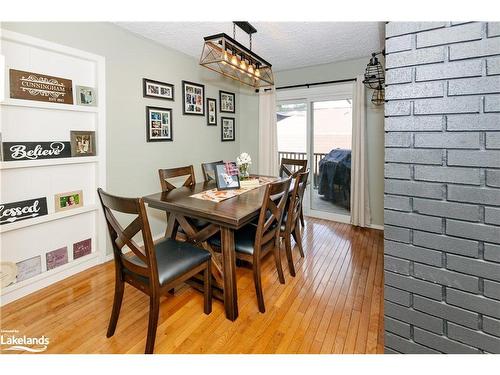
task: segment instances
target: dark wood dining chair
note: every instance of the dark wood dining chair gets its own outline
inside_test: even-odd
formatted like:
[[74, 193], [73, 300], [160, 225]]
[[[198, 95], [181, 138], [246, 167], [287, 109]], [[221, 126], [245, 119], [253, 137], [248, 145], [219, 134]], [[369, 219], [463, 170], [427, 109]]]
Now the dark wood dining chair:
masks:
[[223, 163], [223, 159], [219, 161], [204, 163], [202, 163], [201, 166], [205, 182], [215, 180], [215, 166], [218, 164]]
[[[196, 180], [193, 165], [192, 165], [167, 169], [160, 169], [158, 170], [161, 188], [163, 192], [169, 192], [177, 188], [176, 186], [172, 184], [169, 180], [177, 178], [185, 177], [184, 183], [180, 186], [185, 187], [191, 187], [196, 184]], [[205, 227], [209, 222], [193, 218], [190, 221], [192, 225], [199, 229]], [[179, 228], [180, 237], [182, 238], [183, 232], [182, 228]], [[169, 212], [166, 212], [167, 220], [168, 221], [170, 214]], [[167, 237], [168, 229], [168, 225], [165, 232], [165, 236]], [[177, 227], [175, 231], [177, 233]]]
[[[257, 224], [249, 224], [236, 231], [234, 235], [236, 258], [247, 262], [252, 265], [254, 281], [259, 310], [261, 313], [265, 313], [265, 305], [263, 295], [261, 279], [261, 259], [272, 251], [274, 258], [280, 283], [285, 283], [281, 262], [279, 240], [281, 222], [285, 206], [288, 198], [291, 178], [288, 179], [268, 184], [266, 188]], [[209, 241], [212, 245], [221, 248], [220, 236], [214, 236]]]
[[294, 187], [287, 203], [286, 209], [282, 221], [280, 235], [283, 239], [285, 244], [285, 248], [289, 271], [291, 276], [295, 277], [296, 274], [293, 259], [291, 240], [292, 235], [299, 249], [301, 257], [304, 257], [299, 219], [302, 206], [302, 202], [309, 174], [309, 170], [299, 173], [295, 178]]
[[[300, 173], [304, 172], [307, 167], [307, 160], [298, 159], [282, 158], [281, 160], [279, 173], [280, 177], [290, 177], [294, 178]], [[301, 206], [300, 217], [300, 222], [304, 228], [305, 222], [304, 224], [303, 210]]]
[[[150, 297], [149, 319], [145, 354], [153, 353], [159, 313], [160, 296], [186, 280], [199, 273], [203, 273], [204, 287], [204, 314], [210, 314], [212, 307], [211, 269], [211, 256], [209, 252], [189, 244], [170, 239], [165, 239], [154, 245], [143, 198], [127, 198], [110, 195], [99, 188], [98, 192], [106, 220], [113, 248], [115, 268], [115, 289], [113, 307], [107, 333], [108, 338], [114, 335], [120, 313], [124, 291], [124, 284], [127, 283], [145, 293]], [[125, 229], [121, 226], [112, 211], [126, 214], [135, 215], [133, 220]], [[144, 249], [140, 248], [132, 238], [140, 231], [144, 242]], [[130, 249], [131, 253], [124, 254], [122, 249], [126, 246]]]

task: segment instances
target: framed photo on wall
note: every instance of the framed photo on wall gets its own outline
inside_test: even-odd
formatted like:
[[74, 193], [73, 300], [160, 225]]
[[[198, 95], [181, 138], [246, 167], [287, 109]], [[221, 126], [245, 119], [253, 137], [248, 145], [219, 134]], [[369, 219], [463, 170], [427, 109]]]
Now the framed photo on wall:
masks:
[[174, 85], [168, 83], [152, 80], [143, 77], [143, 97], [147, 97], [152, 98], [170, 100], [174, 100]]
[[207, 98], [207, 125], [210, 126], [217, 126], [217, 108], [216, 99], [212, 98]]
[[235, 118], [221, 117], [221, 141], [235, 141]]
[[95, 139], [95, 131], [70, 131], [71, 147], [71, 157], [90, 156], [96, 156]]
[[239, 189], [240, 187], [239, 172], [235, 162], [229, 162], [227, 163], [219, 163], [215, 165], [215, 175], [216, 185], [218, 190], [222, 190]]
[[78, 105], [91, 106], [97, 106], [97, 96], [96, 91], [95, 89], [91, 87], [83, 86], [76, 85], [76, 95], [77, 103]]
[[220, 110], [221, 113], [235, 113], [235, 94], [233, 93], [220, 90], [219, 92]]
[[183, 100], [183, 115], [194, 115], [205, 116], [205, 100], [204, 85], [182, 80]]
[[173, 141], [172, 114], [172, 109], [168, 108], [154, 107], [146, 106], [146, 124], [147, 142], [166, 141]]
[[75, 191], [57, 194], [54, 196], [55, 208], [56, 212], [72, 209], [83, 206], [83, 190], [78, 190], [80, 191]]

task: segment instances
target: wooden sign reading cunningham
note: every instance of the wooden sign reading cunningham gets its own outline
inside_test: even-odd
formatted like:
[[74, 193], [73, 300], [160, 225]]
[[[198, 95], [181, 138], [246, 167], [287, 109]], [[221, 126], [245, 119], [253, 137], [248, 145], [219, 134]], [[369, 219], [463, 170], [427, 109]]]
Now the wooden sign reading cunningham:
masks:
[[9, 73], [10, 79], [10, 97], [16, 99], [33, 100], [38, 101], [59, 103], [68, 104], [73, 104], [73, 100], [72, 81], [67, 79], [35, 73], [10, 69]]

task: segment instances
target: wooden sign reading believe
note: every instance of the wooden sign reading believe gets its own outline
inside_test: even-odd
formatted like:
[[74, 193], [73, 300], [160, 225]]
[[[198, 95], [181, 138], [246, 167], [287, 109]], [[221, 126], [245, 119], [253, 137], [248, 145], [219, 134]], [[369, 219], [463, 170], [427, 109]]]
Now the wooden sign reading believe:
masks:
[[51, 142], [3, 142], [3, 161], [32, 160], [58, 158], [62, 158], [71, 157], [71, 146], [70, 142], [58, 141]]
[[22, 201], [14, 202], [12, 203], [0, 204], [0, 225], [12, 223], [22, 220], [35, 218], [41, 216], [48, 215], [46, 197], [41, 197], [43, 198], [39, 198]]
[[66, 104], [73, 104], [73, 100], [72, 81], [67, 79], [31, 72], [9, 69], [10, 83], [10, 97], [16, 99], [33, 100], [38, 101], [59, 103]]

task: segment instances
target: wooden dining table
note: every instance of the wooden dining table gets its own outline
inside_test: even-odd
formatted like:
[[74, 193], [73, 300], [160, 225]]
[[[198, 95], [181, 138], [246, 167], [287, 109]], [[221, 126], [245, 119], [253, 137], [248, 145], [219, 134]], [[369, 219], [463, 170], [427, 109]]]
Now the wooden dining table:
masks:
[[[165, 211], [169, 213], [166, 236], [175, 239], [180, 225], [186, 237], [186, 240], [197, 244], [212, 253], [214, 286], [220, 289], [224, 304], [226, 317], [233, 322], [238, 316], [238, 307], [236, 273], [236, 259], [234, 237], [234, 231], [239, 229], [253, 221], [259, 215], [265, 192], [265, 184], [228, 199], [218, 202], [196, 198], [191, 195], [215, 188], [215, 181], [210, 181], [195, 184], [189, 187], [180, 187], [167, 192], [160, 192], [142, 197], [149, 207]], [[221, 254], [215, 253], [208, 243], [208, 238], [220, 232], [221, 242]], [[201, 228], [193, 219], [203, 221], [208, 224]]]

